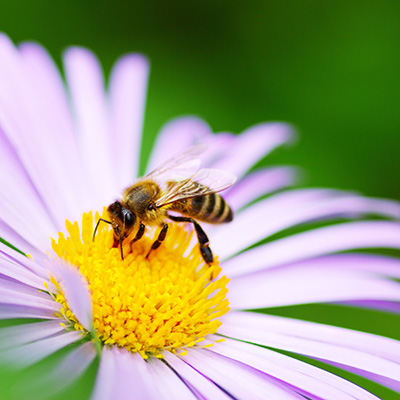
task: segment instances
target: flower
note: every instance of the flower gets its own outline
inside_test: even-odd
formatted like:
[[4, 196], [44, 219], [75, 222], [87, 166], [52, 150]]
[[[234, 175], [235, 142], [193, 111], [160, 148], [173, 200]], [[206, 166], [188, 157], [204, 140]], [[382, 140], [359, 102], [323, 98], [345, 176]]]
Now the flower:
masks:
[[[42, 379], [48, 397], [72, 383], [99, 357], [100, 362], [92, 394], [92, 399], [221, 398], [322, 399], [376, 399], [366, 390], [342, 378], [294, 357], [295, 353], [331, 364], [399, 391], [400, 343], [396, 340], [358, 331], [256, 312], [257, 309], [313, 303], [340, 303], [398, 311], [400, 288], [394, 278], [400, 278], [400, 259], [361, 251], [368, 248], [400, 248], [399, 203], [392, 201], [368, 198], [352, 193], [321, 189], [287, 189], [294, 181], [296, 171], [286, 166], [248, 170], [265, 155], [294, 136], [290, 127], [281, 123], [258, 124], [238, 136], [226, 133], [212, 134], [206, 122], [192, 116], [174, 120], [163, 128], [152, 151], [148, 171], [196, 142], [209, 144], [202, 165], [229, 171], [237, 176], [240, 181], [223, 195], [237, 214], [230, 224], [205, 227], [217, 261], [210, 267], [204, 265], [190, 230], [174, 223], [164, 243], [146, 259], [145, 255], [154, 239], [151, 232], [131, 247], [124, 242], [124, 261], [114, 247], [112, 229], [103, 224], [93, 242], [94, 211], [102, 212], [137, 177], [148, 65], [141, 55], [126, 55], [115, 64], [106, 90], [97, 58], [85, 48], [70, 48], [64, 56], [66, 86], [46, 51], [37, 44], [26, 43], [16, 48], [4, 34], [0, 38], [0, 160], [0, 237], [16, 248], [0, 245], [0, 318], [27, 321], [0, 330], [1, 360], [26, 367], [66, 347], [58, 365]], [[273, 235], [295, 226], [305, 226], [302, 232], [280, 238]], [[317, 228], [306, 223], [327, 221]]]

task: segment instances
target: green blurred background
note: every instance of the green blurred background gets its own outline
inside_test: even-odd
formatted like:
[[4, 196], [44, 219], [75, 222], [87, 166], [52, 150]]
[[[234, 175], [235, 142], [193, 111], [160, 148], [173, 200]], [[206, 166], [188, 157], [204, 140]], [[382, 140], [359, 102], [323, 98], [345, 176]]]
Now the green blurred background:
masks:
[[[320, 1], [207, 1], [196, 2], [178, 1], [104, 1], [72, 0], [68, 2], [3, 0], [0, 4], [0, 30], [5, 32], [17, 43], [26, 40], [35, 40], [47, 47], [60, 66], [61, 53], [68, 45], [82, 45], [93, 49], [101, 59], [106, 73], [121, 54], [132, 51], [146, 53], [152, 64], [145, 122], [144, 154], [148, 154], [157, 132], [166, 121], [179, 115], [194, 114], [204, 118], [214, 130], [240, 132], [254, 123], [269, 120], [284, 120], [296, 125], [300, 139], [294, 148], [278, 150], [268, 159], [268, 163], [300, 165], [306, 172], [306, 185], [328, 186], [361, 191], [369, 195], [400, 199], [399, 173], [400, 169], [400, 109], [399, 86], [400, 60], [400, 1]], [[347, 326], [400, 338], [399, 319], [366, 311], [360, 318], [357, 326], [352, 326], [353, 316], [347, 317]], [[85, 399], [95, 369], [66, 397], [79, 394]], [[303, 307], [291, 315], [322, 320], [327, 310], [322, 309], [313, 314]], [[382, 398], [395, 398], [375, 387], [374, 391]], [[330, 312], [342, 315], [348, 312], [331, 307]], [[10, 376], [8, 371], [3, 371], [3, 384]]]
[[370, 195], [400, 198], [400, 186], [396, 178], [400, 168], [400, 109], [399, 86], [400, 62], [400, 1], [388, 1], [250, 1], [245, 2], [215, 1], [188, 2], [184, 1], [99, 1], [71, 0], [67, 2], [4, 0], [0, 4], [0, 29], [8, 33], [14, 41], [35, 40], [44, 44], [59, 63], [62, 51], [71, 44], [87, 46], [97, 53], [107, 73], [118, 56], [129, 51], [143, 52], [152, 62], [145, 126], [145, 153], [162, 124], [170, 118], [184, 114], [196, 114], [206, 119], [215, 131], [226, 130], [238, 132], [255, 123], [267, 120], [282, 120], [294, 123], [300, 134], [300, 140], [295, 149], [277, 154], [273, 161], [301, 165], [308, 173], [307, 184], [359, 190]]

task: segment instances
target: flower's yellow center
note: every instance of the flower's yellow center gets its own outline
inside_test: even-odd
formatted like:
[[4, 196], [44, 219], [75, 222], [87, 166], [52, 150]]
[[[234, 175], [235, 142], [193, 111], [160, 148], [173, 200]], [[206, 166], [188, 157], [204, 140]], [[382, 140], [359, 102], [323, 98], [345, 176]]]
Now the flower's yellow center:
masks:
[[[158, 355], [162, 349], [174, 350], [187, 346], [192, 346], [202, 340], [206, 335], [215, 333], [221, 324], [218, 319], [229, 310], [226, 285], [228, 280], [225, 276], [217, 279], [220, 269], [216, 260], [212, 266], [204, 264], [197, 245], [190, 250], [191, 235], [182, 227], [175, 223], [170, 224], [166, 239], [158, 249], [145, 258], [155, 238], [146, 235], [130, 247], [131, 238], [125, 239], [123, 247], [124, 257], [122, 261], [119, 248], [113, 248], [113, 232], [109, 225], [101, 223], [93, 242], [93, 216], [91, 212], [83, 215], [81, 231], [77, 222], [73, 224], [66, 220], [69, 237], [59, 232], [58, 241], [52, 240], [52, 247], [58, 256], [76, 266], [88, 282], [91, 293], [93, 313], [93, 325], [98, 338], [106, 345], [114, 344], [139, 353], [146, 359], [149, 354]], [[83, 329], [69, 309], [61, 292], [56, 296], [56, 300], [63, 304], [63, 313], [75, 329]], [[107, 219], [106, 209], [102, 217]], [[159, 235], [157, 230], [153, 236]]]

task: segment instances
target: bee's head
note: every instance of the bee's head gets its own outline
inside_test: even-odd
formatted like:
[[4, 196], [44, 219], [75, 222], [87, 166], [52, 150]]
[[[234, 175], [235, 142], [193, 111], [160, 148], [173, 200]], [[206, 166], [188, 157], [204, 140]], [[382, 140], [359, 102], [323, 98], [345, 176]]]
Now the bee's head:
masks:
[[114, 230], [114, 242], [118, 243], [128, 237], [134, 228], [136, 224], [136, 215], [129, 210], [123, 207], [119, 201], [116, 201], [109, 206], [107, 210], [110, 218], [111, 224]]

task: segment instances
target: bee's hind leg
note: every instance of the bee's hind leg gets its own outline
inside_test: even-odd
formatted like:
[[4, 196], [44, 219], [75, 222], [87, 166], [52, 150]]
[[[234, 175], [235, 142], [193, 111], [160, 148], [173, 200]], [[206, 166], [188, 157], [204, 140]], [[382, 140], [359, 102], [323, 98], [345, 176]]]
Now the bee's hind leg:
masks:
[[168, 224], [164, 224], [163, 227], [160, 232], [157, 239], [152, 245], [147, 255], [146, 254], [146, 258], [148, 258], [152, 250], [156, 250], [161, 244], [164, 240], [166, 236], [168, 228]]
[[178, 216], [168, 215], [168, 218], [176, 222], [188, 222], [193, 224], [195, 229], [199, 244], [201, 255], [205, 262], [209, 265], [213, 263], [213, 255], [211, 250], [209, 246], [209, 240], [206, 234], [199, 224], [193, 219], [188, 217], [182, 217]]

